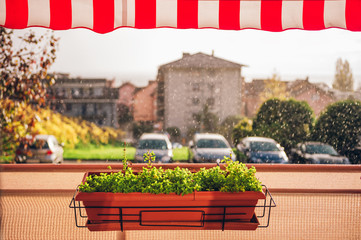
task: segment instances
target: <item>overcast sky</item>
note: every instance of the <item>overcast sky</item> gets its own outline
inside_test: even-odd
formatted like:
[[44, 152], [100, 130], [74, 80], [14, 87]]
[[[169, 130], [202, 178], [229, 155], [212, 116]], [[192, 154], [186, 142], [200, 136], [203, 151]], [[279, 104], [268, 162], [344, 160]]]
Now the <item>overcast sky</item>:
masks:
[[[183, 52], [193, 53], [202, 52], [211, 55], [213, 50], [215, 56], [238, 63], [248, 65], [242, 72], [247, 81], [261, 77], [265, 78], [277, 73], [284, 80], [292, 80], [309, 77], [311, 82], [324, 82], [331, 86], [335, 70], [335, 65], [337, 58], [348, 59], [355, 79], [355, 87], [359, 87], [361, 83], [361, 32], [354, 32], [338, 29], [331, 29], [320, 31], [312, 31], [290, 30], [276, 33], [257, 30], [225, 31], [211, 29], [195, 30], [161, 29], [144, 30], [124, 28], [105, 34], [98, 34], [86, 29], [78, 29], [56, 32], [56, 36], [60, 38], [57, 59], [51, 70], [58, 72], [69, 73], [74, 77], [87, 77], [116, 78], [119, 84], [125, 81], [130, 81], [139, 86], [144, 86], [148, 81], [156, 78], [158, 67], [163, 64], [180, 59]], [[40, 34], [44, 29], [35, 28]], [[19, 30], [15, 34], [22, 34], [24, 30]]]

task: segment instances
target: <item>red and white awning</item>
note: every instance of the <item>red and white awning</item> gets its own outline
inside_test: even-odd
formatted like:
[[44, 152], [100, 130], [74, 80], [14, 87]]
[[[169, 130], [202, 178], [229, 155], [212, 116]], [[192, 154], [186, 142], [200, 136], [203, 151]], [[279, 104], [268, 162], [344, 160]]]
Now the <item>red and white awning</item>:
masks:
[[333, 27], [355, 31], [361, 31], [361, 0], [0, 0], [0, 25], [7, 28], [18, 29], [35, 26], [39, 26], [59, 30], [78, 28], [87, 28], [99, 33], [106, 33], [121, 27], [131, 27], [141, 29], [168, 27], [172, 28], [185, 29], [211, 28], [228, 30], [253, 29], [259, 29], [269, 31], [281, 31], [289, 29], [319, 30]]

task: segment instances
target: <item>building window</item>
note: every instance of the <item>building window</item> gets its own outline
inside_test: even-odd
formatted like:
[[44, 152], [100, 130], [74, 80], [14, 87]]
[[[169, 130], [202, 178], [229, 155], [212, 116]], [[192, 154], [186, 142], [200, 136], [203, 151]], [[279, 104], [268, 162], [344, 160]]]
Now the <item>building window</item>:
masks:
[[316, 94], [313, 94], [311, 98], [312, 98], [312, 101], [317, 101], [321, 98], [320, 97], [318, 93], [314, 93]]
[[66, 98], [68, 98], [69, 94], [68, 91], [69, 93], [69, 89], [63, 89], [63, 92], [62, 90], [63, 94], [62, 92], [63, 96]]
[[78, 97], [80, 95], [79, 90], [80, 89], [75, 88], [73, 89], [72, 90], [72, 96], [74, 97]]
[[193, 91], [200, 91], [200, 83], [193, 83], [192, 86]]
[[212, 96], [211, 98], [208, 98], [206, 103], [207, 103], [208, 106], [214, 106], [215, 102], [215, 100]]
[[82, 106], [81, 110], [82, 116], [85, 116], [87, 108], [86, 104], [82, 104]]
[[200, 99], [196, 97], [193, 97], [192, 100], [193, 105], [198, 105], [200, 103]]
[[95, 111], [95, 104], [91, 103], [87, 104], [87, 111], [89, 114], [93, 114]]
[[215, 86], [215, 84], [213, 83], [209, 83], [208, 85], [208, 89], [209, 87], [210, 92], [214, 92]]
[[94, 96], [98, 96], [98, 97], [103, 95], [103, 89], [101, 88], [95, 88], [94, 91]]
[[64, 89], [60, 88], [56, 88], [55, 93], [56, 96], [59, 97], [63, 97], [64, 95]]
[[66, 105], [66, 111], [71, 111], [72, 109], [72, 104], [68, 103]]

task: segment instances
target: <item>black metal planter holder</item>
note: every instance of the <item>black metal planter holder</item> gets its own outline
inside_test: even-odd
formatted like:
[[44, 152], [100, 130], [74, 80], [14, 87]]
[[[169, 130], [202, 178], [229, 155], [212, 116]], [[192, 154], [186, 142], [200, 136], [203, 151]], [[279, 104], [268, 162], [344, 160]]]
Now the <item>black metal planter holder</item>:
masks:
[[[146, 226], [171, 227], [190, 227], [199, 228], [204, 227], [205, 222], [222, 222], [222, 231], [226, 230], [225, 229], [225, 224], [228, 222], [236, 222], [240, 223], [245, 222], [240, 219], [227, 219], [227, 216], [236, 215], [242, 215], [242, 213], [227, 213], [227, 208], [234, 208], [255, 207], [253, 206], [236, 206], [238, 205], [230, 206], [156, 206], [126, 207], [94, 206], [83, 207], [80, 202], [75, 200], [75, 196], [78, 191], [78, 187], [68, 207], [74, 209], [75, 225], [79, 228], [87, 228], [87, 226], [79, 224], [79, 219], [87, 218], [82, 209], [89, 208], [111, 208], [119, 210], [119, 214], [100, 214], [103, 216], [119, 216], [119, 220], [103, 220], [104, 222], [111, 223], [119, 223], [121, 231], [124, 231], [123, 224], [127, 222], [135, 222], [139, 223], [139, 226]], [[148, 224], [143, 221], [143, 214], [153, 212], [155, 213], [160, 212], [176, 212], [199, 213], [201, 214], [201, 219], [196, 223], [200, 224], [194, 225], [187, 225], [157, 224]], [[258, 228], [266, 228], [269, 226], [270, 222], [271, 209], [277, 206], [271, 194], [265, 185], [262, 186], [265, 190], [265, 194], [266, 198], [260, 201], [256, 207], [257, 209], [261, 208], [262, 214], [260, 215], [254, 215], [252, 219], [254, 222], [258, 222], [258, 219], [265, 219], [263, 225], [259, 225]], [[223, 214], [207, 214], [202, 210], [189, 210], [189, 208], [223, 208]], [[134, 208], [150, 209], [146, 210], [139, 211], [139, 214], [123, 214], [123, 209], [129, 209]], [[216, 216], [214, 215], [223, 216], [220, 220], [206, 220], [206, 216], [211, 216], [209, 215]], [[125, 220], [122, 218], [126, 216], [130, 216], [139, 218], [136, 220]], [[187, 208], [187, 210], [182, 210], [183, 208]], [[151, 210], [156, 208], [157, 210]], [[165, 209], [163, 210], [158, 210], [159, 209]]]

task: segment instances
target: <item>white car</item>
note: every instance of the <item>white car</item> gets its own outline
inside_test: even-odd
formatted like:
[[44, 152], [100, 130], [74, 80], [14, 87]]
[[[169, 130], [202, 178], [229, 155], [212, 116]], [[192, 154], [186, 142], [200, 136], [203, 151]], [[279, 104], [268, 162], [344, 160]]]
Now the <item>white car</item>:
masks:
[[145, 133], [140, 137], [138, 145], [136, 149], [135, 160], [135, 162], [142, 163], [144, 163], [144, 159], [143, 155], [149, 151], [150, 152], [154, 152], [154, 153], [156, 157], [155, 162], [168, 163], [172, 162], [173, 155], [172, 146], [172, 145], [167, 135], [159, 133]]
[[191, 150], [192, 154], [192, 161], [195, 163], [214, 162], [220, 161], [226, 157], [230, 157], [234, 161], [236, 160], [236, 156], [232, 150], [227, 140], [223, 136], [219, 134], [203, 133], [199, 133], [194, 135], [193, 140], [191, 140], [189, 146]]
[[36, 135], [33, 140], [31, 137], [27, 137], [28, 141], [29, 142], [23, 143], [22, 142], [16, 151], [15, 161], [19, 163], [34, 162], [32, 161], [43, 163], [50, 163], [59, 164], [63, 162], [63, 145], [58, 143], [57, 139], [52, 135]]

